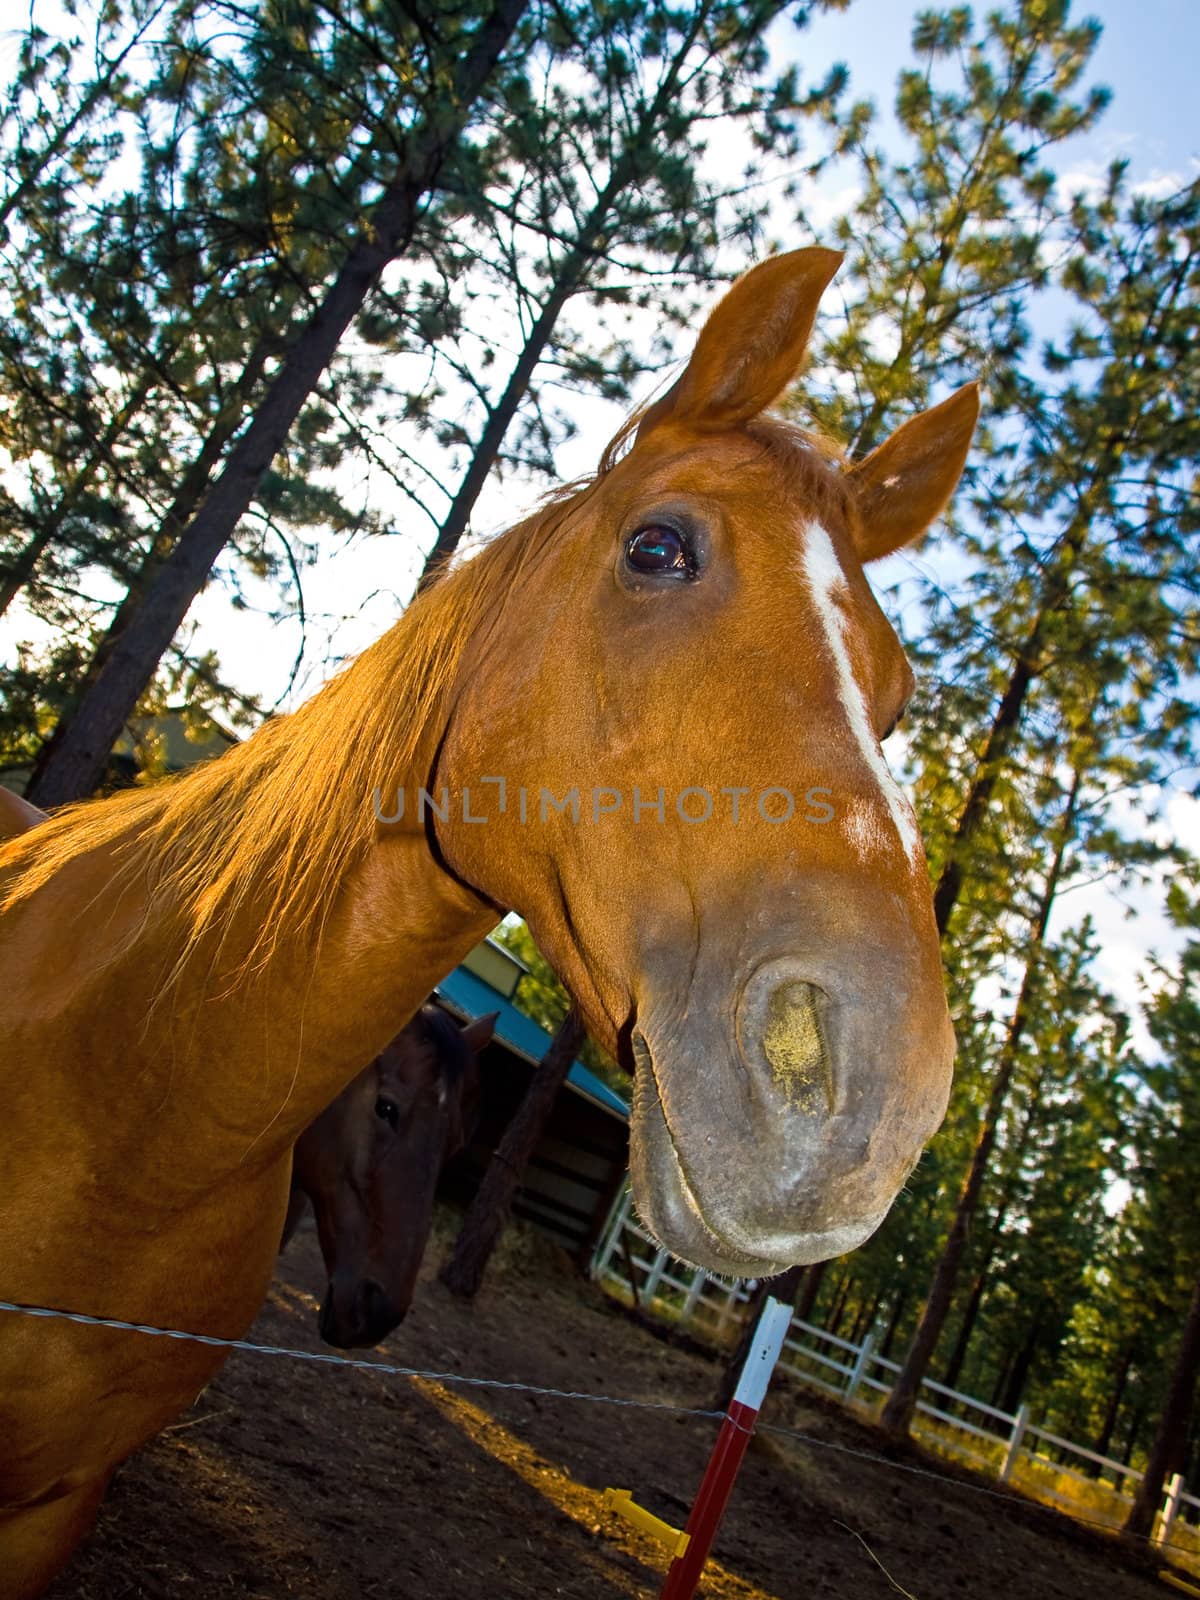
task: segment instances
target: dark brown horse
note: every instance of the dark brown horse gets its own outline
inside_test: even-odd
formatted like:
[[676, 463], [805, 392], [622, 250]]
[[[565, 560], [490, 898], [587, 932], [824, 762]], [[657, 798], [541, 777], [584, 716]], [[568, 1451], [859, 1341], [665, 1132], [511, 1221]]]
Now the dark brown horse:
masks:
[[408, 1310], [430, 1226], [436, 1183], [444, 1164], [465, 1143], [471, 1108], [478, 1091], [477, 1055], [491, 1039], [498, 1014], [484, 1016], [461, 1028], [437, 1006], [428, 1004], [300, 1136], [294, 1149], [291, 1190], [281, 1247], [286, 1246], [311, 1200], [329, 1281], [318, 1319], [321, 1336], [329, 1344], [343, 1348], [374, 1346], [397, 1326]]

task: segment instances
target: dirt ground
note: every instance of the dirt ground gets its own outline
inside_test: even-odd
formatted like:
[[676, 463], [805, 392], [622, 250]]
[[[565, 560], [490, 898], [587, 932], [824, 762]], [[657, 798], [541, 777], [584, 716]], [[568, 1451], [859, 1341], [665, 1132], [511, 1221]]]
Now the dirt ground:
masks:
[[[662, 1548], [601, 1507], [604, 1486], [626, 1487], [651, 1511], [681, 1526], [716, 1432], [715, 1421], [655, 1411], [363, 1373], [237, 1352], [193, 1409], [119, 1471], [94, 1534], [49, 1593], [56, 1600], [250, 1596], [258, 1600], [504, 1600], [532, 1595], [584, 1600], [656, 1596], [666, 1562]], [[699, 1593], [721, 1600], [960, 1600], [1150, 1600], [1170, 1592], [1155, 1576], [1132, 1569], [1110, 1543], [1020, 1499], [981, 1494], [968, 1474], [927, 1478], [901, 1468], [931, 1464], [914, 1455], [875, 1462], [845, 1451], [880, 1452], [875, 1434], [797, 1388], [780, 1384], [769, 1397], [762, 1418], [811, 1434], [821, 1445], [761, 1434], [751, 1447]], [[474, 1308], [456, 1303], [431, 1277], [449, 1233], [444, 1218], [426, 1261], [426, 1282], [408, 1319], [377, 1356], [399, 1365], [708, 1408], [718, 1364], [653, 1336], [573, 1274], [565, 1257], [531, 1233], [516, 1229]], [[314, 1313], [324, 1279], [314, 1236], [301, 1232], [283, 1260], [252, 1339], [319, 1350]]]

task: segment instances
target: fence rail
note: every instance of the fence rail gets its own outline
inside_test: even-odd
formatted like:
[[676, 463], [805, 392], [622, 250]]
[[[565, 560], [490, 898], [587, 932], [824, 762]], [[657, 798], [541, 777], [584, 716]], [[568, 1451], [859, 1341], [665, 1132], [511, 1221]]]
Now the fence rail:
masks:
[[[917, 1430], [936, 1447], [984, 1466], [1005, 1482], [1018, 1483], [1022, 1490], [1071, 1510], [1075, 1505], [1046, 1481], [1047, 1473], [1068, 1476], [1107, 1498], [1107, 1521], [1118, 1528], [1131, 1502], [1124, 1486], [1141, 1481], [1141, 1471], [1033, 1424], [1026, 1405], [1013, 1414], [933, 1380], [923, 1381], [917, 1404]], [[716, 1278], [675, 1261], [638, 1225], [627, 1190], [614, 1204], [593, 1256], [592, 1275], [601, 1284], [619, 1289], [637, 1304], [722, 1337], [743, 1322], [751, 1296], [744, 1283]], [[778, 1363], [781, 1370], [845, 1403], [874, 1406], [863, 1390], [882, 1396], [890, 1392], [889, 1375], [900, 1372], [899, 1364], [879, 1354], [874, 1330], [857, 1343], [794, 1316]], [[1200, 1497], [1186, 1492], [1179, 1475], [1169, 1483], [1153, 1537], [1158, 1546], [1172, 1545], [1172, 1554], [1200, 1555], [1200, 1541], [1189, 1528], [1187, 1547], [1182, 1547], [1184, 1532], [1178, 1519], [1184, 1506], [1200, 1511]], [[1062, 1459], [1069, 1454], [1099, 1470], [1088, 1473]], [[1055, 1461], [1038, 1448], [1040, 1443], [1058, 1452]], [[920, 1425], [923, 1418], [939, 1425], [935, 1431]], [[974, 1413], [972, 1421], [956, 1411]]]

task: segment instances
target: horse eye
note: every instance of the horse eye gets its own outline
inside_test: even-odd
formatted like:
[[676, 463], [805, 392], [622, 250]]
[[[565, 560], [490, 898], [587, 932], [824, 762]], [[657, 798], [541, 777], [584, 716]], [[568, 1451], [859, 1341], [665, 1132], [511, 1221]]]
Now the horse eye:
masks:
[[648, 573], [675, 573], [686, 574], [690, 569], [690, 552], [684, 536], [676, 529], [663, 525], [651, 524], [636, 531], [626, 544], [626, 560], [636, 571]]
[[375, 1103], [375, 1114], [380, 1118], [388, 1122], [394, 1130], [398, 1125], [399, 1111], [395, 1103], [385, 1097], [380, 1096]]

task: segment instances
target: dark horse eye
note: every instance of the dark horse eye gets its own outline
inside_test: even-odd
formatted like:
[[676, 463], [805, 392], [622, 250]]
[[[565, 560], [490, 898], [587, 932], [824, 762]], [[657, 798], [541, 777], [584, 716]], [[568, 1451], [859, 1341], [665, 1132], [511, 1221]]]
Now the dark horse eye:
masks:
[[626, 548], [626, 559], [636, 571], [648, 573], [672, 573], [687, 574], [690, 566], [687, 542], [679, 531], [669, 526], [652, 524], [637, 530], [628, 541]]
[[398, 1125], [399, 1111], [395, 1103], [385, 1097], [379, 1096], [375, 1103], [375, 1112], [377, 1116], [388, 1122], [394, 1130]]

